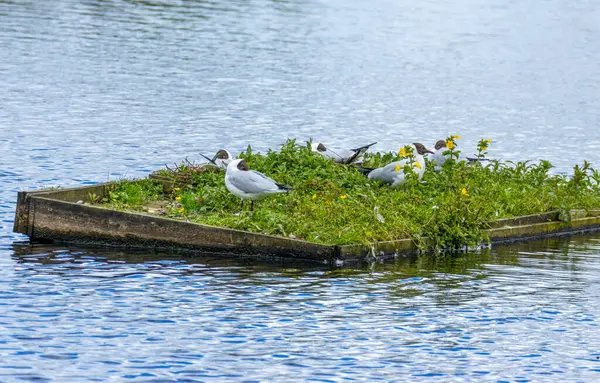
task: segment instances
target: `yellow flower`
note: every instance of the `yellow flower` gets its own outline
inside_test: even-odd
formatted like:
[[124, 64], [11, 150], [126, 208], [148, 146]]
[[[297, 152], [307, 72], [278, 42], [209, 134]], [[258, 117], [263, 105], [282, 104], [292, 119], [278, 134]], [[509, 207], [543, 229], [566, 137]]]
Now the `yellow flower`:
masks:
[[347, 195], [345, 194], [343, 195], [341, 195], [340, 198], [342, 199], [346, 199], [347, 197]]
[[172, 190], [176, 191], [180, 191], [182, 189], [178, 187], [176, 187]]
[[175, 199], [178, 201], [182, 200], [181, 199], [181, 196], [177, 196]]
[[446, 143], [447, 148], [451, 150], [454, 149], [455, 145], [453, 141], [451, 140], [447, 140]]
[[184, 212], [184, 208], [183, 207], [177, 210], [178, 213], [183, 213]]
[[455, 139], [460, 139], [461, 137], [457, 135], [453, 135], [452, 138]]
[[395, 172], [400, 172], [402, 168], [399, 164], [396, 164], [395, 168]]
[[403, 146], [401, 149], [400, 147], [399, 155], [402, 157], [404, 157], [408, 155], [408, 154], [405, 148]]
[[313, 200], [317, 198], [317, 194], [315, 193], [312, 197]]
[[485, 141], [489, 142], [487, 143], [492, 143], [492, 139], [491, 138]]
[[463, 187], [461, 190], [461, 195], [465, 196], [469, 196], [467, 189]]
[[481, 146], [481, 150], [487, 150], [488, 148], [487, 144]]
[[422, 169], [422, 167], [419, 161], [416, 161], [415, 165], [418, 169]]

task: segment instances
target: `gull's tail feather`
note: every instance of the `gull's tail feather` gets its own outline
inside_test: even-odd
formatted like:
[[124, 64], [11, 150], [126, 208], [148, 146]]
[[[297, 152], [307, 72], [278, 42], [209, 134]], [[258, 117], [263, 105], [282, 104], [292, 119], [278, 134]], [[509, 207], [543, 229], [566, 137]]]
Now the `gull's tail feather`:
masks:
[[293, 190], [295, 189], [288, 185], [284, 185], [282, 184], [276, 183], [277, 187], [283, 192], [287, 192]]
[[376, 144], [378, 142], [373, 142], [373, 143], [359, 147], [354, 149], [349, 149], [354, 152], [354, 155], [353, 155], [344, 161], [344, 164], [350, 164], [354, 162], [360, 155], [370, 147]]
[[362, 174], [366, 176], [374, 170], [377, 168], [370, 168], [359, 166], [354, 167]]
[[487, 158], [479, 158], [471, 157], [467, 157], [467, 160], [470, 162], [480, 162], [489, 161], [489, 159]]
[[373, 142], [373, 143], [356, 148], [351, 150], [355, 152], [359, 152], [367, 149], [376, 144], [377, 144], [377, 142]]

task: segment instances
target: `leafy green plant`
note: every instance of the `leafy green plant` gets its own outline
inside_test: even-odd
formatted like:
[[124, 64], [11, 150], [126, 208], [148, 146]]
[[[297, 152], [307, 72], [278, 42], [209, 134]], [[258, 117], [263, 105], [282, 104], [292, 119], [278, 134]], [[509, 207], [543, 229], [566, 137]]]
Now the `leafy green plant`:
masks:
[[[438, 173], [428, 164], [422, 179], [409, 176], [406, 183], [395, 189], [364, 176], [352, 165], [339, 165], [311, 150], [311, 142], [301, 145], [294, 140], [287, 141], [278, 151], [271, 150], [263, 154], [254, 152], [250, 147], [238, 156], [247, 161], [251, 169], [255, 169], [283, 184], [290, 184], [295, 190], [284, 195], [276, 195], [258, 202], [254, 211], [240, 210], [240, 200], [228, 192], [224, 184], [224, 172], [185, 162], [159, 174], [173, 179], [175, 184], [172, 192], [163, 196], [161, 184], [150, 180], [121, 182], [114, 185], [105, 202], [116, 208], [139, 210], [151, 203], [162, 202], [168, 216], [194, 222], [330, 244], [367, 244], [373, 242], [409, 238], [422, 248], [446, 249], [479, 244], [486, 239], [487, 223], [496, 219], [557, 210], [563, 211], [567, 221], [571, 210], [600, 208], [600, 174], [587, 163], [575, 167], [572, 176], [550, 174], [552, 166], [548, 161], [537, 162], [473, 162], [459, 161], [458, 136], [449, 136], [446, 141], [449, 158]], [[410, 148], [402, 148], [399, 152], [369, 153], [364, 156], [363, 166], [376, 167], [410, 156]], [[478, 157], [485, 156], [491, 140], [481, 140], [478, 145]]]
[[110, 186], [110, 188], [103, 202], [111, 205], [117, 208], [129, 208], [138, 209], [145, 204], [151, 201], [159, 199], [163, 197], [163, 185], [153, 180], [136, 181], [122, 180]]

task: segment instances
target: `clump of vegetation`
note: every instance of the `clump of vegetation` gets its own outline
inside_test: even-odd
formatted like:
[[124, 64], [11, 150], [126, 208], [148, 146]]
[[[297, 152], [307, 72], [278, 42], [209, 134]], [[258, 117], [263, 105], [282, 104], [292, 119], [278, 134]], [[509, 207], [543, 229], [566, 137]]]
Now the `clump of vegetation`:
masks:
[[[240, 209], [240, 200], [228, 192], [224, 184], [224, 172], [205, 169], [185, 163], [175, 169], [159, 171], [163, 175], [176, 179], [171, 193], [163, 195], [161, 185], [151, 180], [117, 183], [105, 202], [119, 209], [139, 209], [153, 201], [164, 200], [165, 214], [171, 217], [204, 224], [301, 239], [326, 244], [361, 244], [405, 238], [412, 238], [418, 246], [437, 249], [479, 244], [486, 239], [487, 223], [495, 219], [559, 210], [567, 213], [572, 209], [600, 208], [600, 174], [587, 163], [575, 167], [573, 176], [550, 174], [551, 165], [548, 161], [515, 163], [495, 161], [477, 162], [459, 161], [458, 136], [447, 138], [447, 160], [439, 172], [434, 171], [434, 164], [429, 162], [422, 178], [409, 174], [406, 183], [395, 189], [366, 177], [353, 165], [339, 165], [311, 150], [311, 144], [300, 145], [292, 140], [283, 145], [279, 151], [270, 151], [265, 154], [255, 153], [249, 148], [238, 156], [245, 159], [251, 168], [260, 171], [280, 183], [293, 186], [294, 190], [284, 195], [276, 195], [256, 203], [254, 212]], [[378, 167], [399, 159], [412, 151], [403, 148], [398, 152], [366, 154], [362, 167]], [[480, 140], [478, 147], [478, 157], [484, 157], [491, 140]]]
[[[111, 207], [122, 209], [142, 210], [144, 206], [153, 201], [157, 201], [165, 198], [163, 191], [163, 185], [158, 182], [150, 180], [131, 181], [127, 180], [123, 180], [112, 185], [112, 186], [103, 202], [110, 202]], [[95, 195], [90, 195], [89, 198], [92, 202], [98, 199]]]

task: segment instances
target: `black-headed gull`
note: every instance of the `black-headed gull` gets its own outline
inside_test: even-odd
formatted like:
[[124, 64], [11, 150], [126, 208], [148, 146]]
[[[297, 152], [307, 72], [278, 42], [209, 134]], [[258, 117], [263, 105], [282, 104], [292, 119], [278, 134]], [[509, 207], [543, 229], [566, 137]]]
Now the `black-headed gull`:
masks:
[[[391, 185], [393, 188], [406, 182], [406, 174], [404, 171], [404, 167], [408, 165], [409, 161], [408, 159], [403, 159], [391, 163], [379, 168], [371, 169], [364, 168], [362, 169], [367, 175], [369, 179], [375, 179]], [[434, 153], [429, 150], [421, 143], [412, 143], [415, 150], [413, 153], [414, 158], [413, 163], [413, 170], [417, 175], [420, 180], [425, 170], [424, 155]]]
[[233, 157], [230, 152], [224, 149], [220, 149], [215, 155], [212, 159], [211, 159], [200, 153], [200, 155], [206, 159], [217, 167], [221, 169], [226, 169], [229, 163], [237, 158]]
[[349, 164], [355, 161], [363, 154], [372, 146], [376, 144], [376, 142], [366, 145], [353, 149], [334, 149], [327, 147], [322, 143], [317, 143], [312, 145], [312, 150], [319, 153], [325, 157], [333, 159], [337, 163], [345, 164]]
[[237, 159], [232, 161], [227, 165], [225, 179], [225, 183], [228, 190], [236, 196], [242, 199], [242, 208], [244, 200], [251, 200], [251, 212], [253, 208], [254, 201], [263, 199], [272, 194], [284, 193], [293, 189], [286, 185], [279, 184], [272, 179], [257, 171], [253, 170], [249, 170], [247, 162], [242, 159]]
[[445, 140], [438, 140], [434, 146], [435, 152], [427, 157], [430, 161], [434, 162], [435, 166], [435, 171], [440, 172], [443, 165], [449, 157], [449, 155], [444, 155], [444, 152], [448, 151], [447, 145]]
[[[435, 152], [427, 157], [429, 160], [435, 163], [435, 171], [437, 172], [441, 171], [442, 167], [446, 161], [450, 158], [450, 153], [443, 154], [449, 150], [446, 140], [438, 140], [435, 145]], [[488, 159], [484, 158], [468, 157], [459, 152], [457, 162], [466, 161], [470, 162], [481, 161], [488, 161]]]

